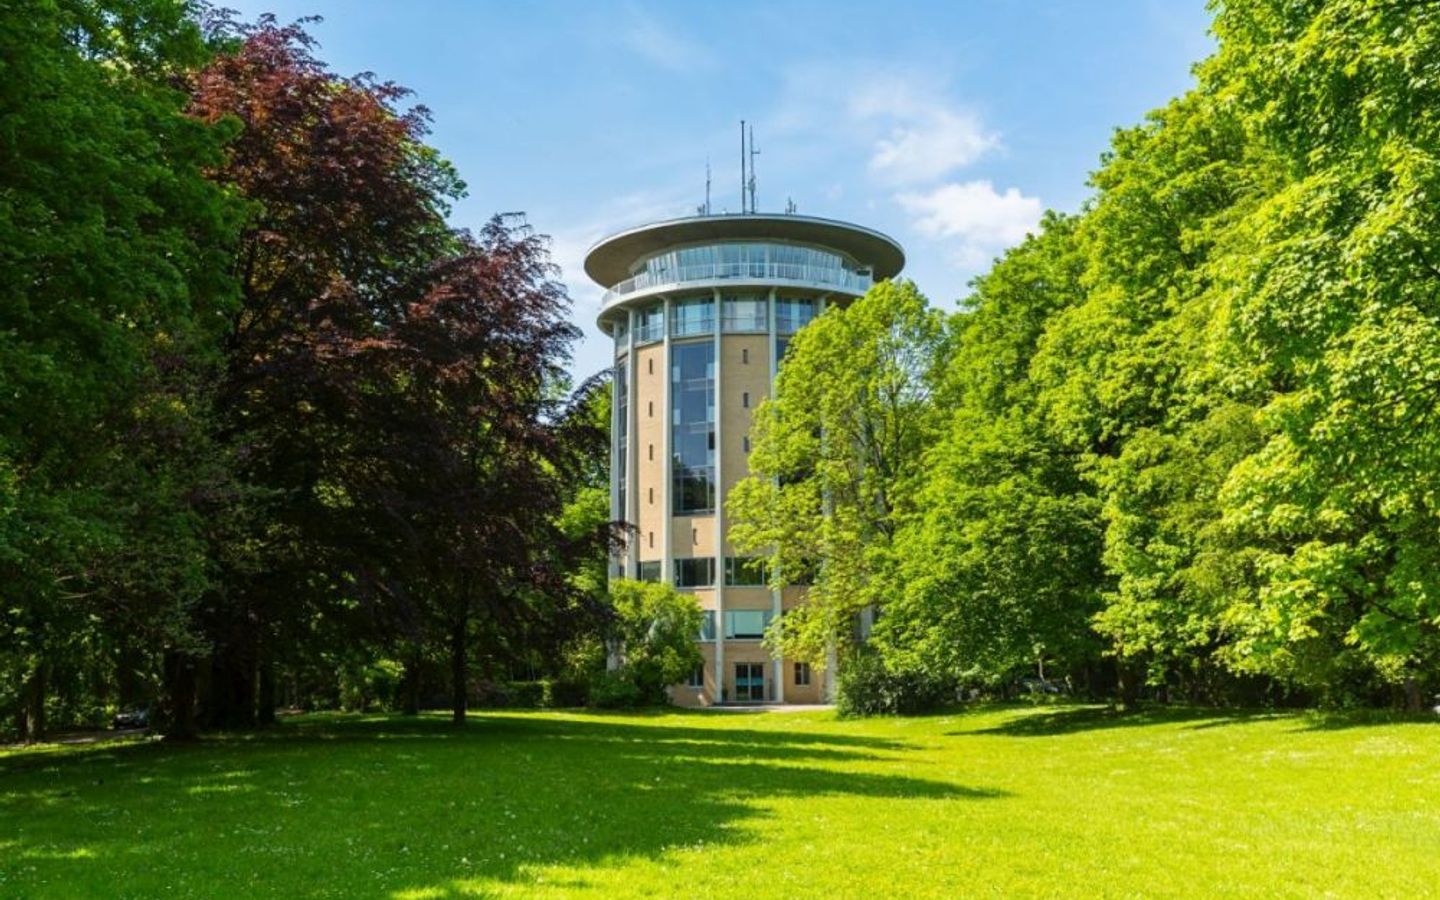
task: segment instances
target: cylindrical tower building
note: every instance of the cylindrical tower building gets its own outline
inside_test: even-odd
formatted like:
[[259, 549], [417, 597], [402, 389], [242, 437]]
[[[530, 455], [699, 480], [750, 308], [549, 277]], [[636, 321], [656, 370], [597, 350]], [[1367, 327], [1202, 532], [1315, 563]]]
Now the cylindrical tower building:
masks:
[[615, 340], [611, 485], [612, 518], [633, 524], [635, 532], [623, 557], [612, 561], [611, 576], [670, 582], [696, 596], [706, 616], [701, 642], [706, 665], [671, 693], [680, 705], [780, 702], [817, 703], [829, 698], [828, 674], [772, 656], [759, 642], [771, 618], [803, 600], [803, 587], [769, 590], [759, 560], [740, 557], [729, 542], [724, 503], [730, 489], [747, 474], [751, 413], [769, 393], [790, 337], [829, 304], [846, 303], [866, 292], [875, 280], [895, 277], [905, 264], [901, 246], [883, 234], [844, 222], [794, 215], [748, 213], [737, 215], [708, 215], [656, 223], [618, 233], [592, 246], [584, 262], [587, 275], [606, 288], [598, 326]]

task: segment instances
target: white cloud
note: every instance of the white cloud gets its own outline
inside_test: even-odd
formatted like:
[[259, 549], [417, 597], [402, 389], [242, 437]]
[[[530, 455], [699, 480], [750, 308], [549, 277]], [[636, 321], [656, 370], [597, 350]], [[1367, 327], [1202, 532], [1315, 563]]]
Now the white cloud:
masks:
[[902, 192], [894, 198], [914, 219], [914, 225], [921, 233], [936, 239], [956, 239], [954, 250], [956, 263], [967, 268], [980, 267], [999, 252], [1018, 243], [1037, 228], [1043, 209], [1039, 198], [1022, 195], [1014, 186], [998, 193], [988, 179], [960, 183], [947, 183], [928, 191]]
[[[1002, 146], [999, 134], [985, 126], [980, 116], [955, 99], [947, 83], [932, 72], [850, 62], [843, 66], [832, 63], [796, 65], [786, 71], [779, 106], [766, 123], [784, 134], [811, 136], [816, 133], [838, 133], [846, 150], [862, 155], [872, 178], [892, 187], [931, 183], [962, 167], [968, 166]], [[836, 121], [845, 123], [844, 129], [835, 129]]]
[[878, 140], [869, 163], [872, 170], [894, 181], [909, 183], [928, 181], [940, 177], [957, 168], [969, 165], [999, 144], [998, 136], [986, 131], [975, 116], [934, 107], [912, 122], [894, 127], [889, 136]]
[[678, 73], [711, 67], [715, 61], [715, 55], [708, 47], [671, 28], [652, 16], [633, 6], [627, 12], [627, 21], [618, 27], [618, 37], [622, 49], [669, 71]]
[[949, 95], [944, 85], [925, 73], [883, 72], [864, 73], [850, 91], [847, 106], [850, 117], [873, 128], [869, 170], [889, 183], [914, 184], [933, 181], [959, 168], [970, 165], [1001, 145], [999, 135], [987, 129], [978, 116], [960, 106]]

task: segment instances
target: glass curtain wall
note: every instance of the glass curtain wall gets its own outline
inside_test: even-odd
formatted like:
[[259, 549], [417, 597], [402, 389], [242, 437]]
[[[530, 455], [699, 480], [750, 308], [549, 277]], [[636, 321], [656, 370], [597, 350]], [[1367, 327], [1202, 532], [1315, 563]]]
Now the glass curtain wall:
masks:
[[615, 459], [612, 469], [617, 475], [619, 514], [622, 519], [627, 515], [627, 498], [628, 398], [629, 390], [628, 359], [622, 359], [616, 363], [614, 385], [614, 403], [617, 411]]
[[761, 639], [772, 618], [772, 610], [726, 610], [724, 614], [724, 636], [728, 639]]
[[759, 277], [772, 276], [792, 280], [804, 280], [846, 284], [871, 278], [869, 270], [836, 253], [813, 247], [779, 243], [731, 241], [671, 250], [641, 261], [631, 269], [632, 276], [644, 276], [652, 285], [712, 278]]
[[671, 331], [672, 337], [682, 337], [712, 334], [714, 330], [714, 304], [713, 297], [707, 297], [673, 301], [671, 308], [672, 322]]
[[722, 297], [722, 330], [727, 333], [764, 333], [768, 331], [768, 298], [763, 295], [748, 295], [728, 296]]
[[709, 557], [700, 557], [696, 558], [674, 558], [674, 573], [673, 580], [676, 587], [681, 588], [709, 587], [714, 584], [714, 559]]
[[637, 343], [651, 343], [662, 340], [664, 336], [664, 305], [658, 302], [641, 310], [637, 313], [636, 336]]
[[765, 586], [768, 582], [767, 564], [765, 559], [745, 557], [726, 557], [725, 562], [725, 584], [729, 586]]
[[673, 514], [713, 513], [715, 501], [715, 469], [714, 346], [712, 341], [677, 343], [671, 346], [672, 460], [672, 482]]
[[794, 333], [812, 320], [816, 314], [816, 301], [812, 299], [781, 298], [777, 300], [776, 315], [776, 321], [777, 331], [781, 333]]

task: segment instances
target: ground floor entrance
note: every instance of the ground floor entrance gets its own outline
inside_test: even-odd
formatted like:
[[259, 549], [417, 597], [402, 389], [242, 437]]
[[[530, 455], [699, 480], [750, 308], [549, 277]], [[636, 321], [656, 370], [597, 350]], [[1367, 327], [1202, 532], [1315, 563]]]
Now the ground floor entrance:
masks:
[[766, 693], [765, 672], [766, 666], [762, 663], [736, 663], [735, 668], [735, 702], [762, 702], [768, 699]]
[[685, 681], [671, 686], [669, 692], [672, 701], [681, 706], [694, 707], [731, 704], [746, 706], [777, 703], [800, 704], [821, 704], [828, 700], [827, 683], [830, 672], [800, 661], [777, 659], [756, 640], [726, 641], [723, 658], [717, 659], [719, 645], [714, 641], [701, 642], [703, 663], [695, 668]]

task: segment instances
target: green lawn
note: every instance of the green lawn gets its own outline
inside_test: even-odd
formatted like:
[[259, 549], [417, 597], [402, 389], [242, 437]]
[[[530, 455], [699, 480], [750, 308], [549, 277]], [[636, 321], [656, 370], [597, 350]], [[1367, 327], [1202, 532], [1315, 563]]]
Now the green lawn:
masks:
[[912, 720], [836, 721], [831, 713], [601, 715], [552, 713], [483, 715], [458, 733], [439, 718], [301, 717], [262, 735], [217, 738], [179, 748], [144, 742], [0, 752], [0, 896], [559, 896], [857, 897], [994, 895], [1153, 896], [1197, 895], [1411, 897], [1440, 893], [1440, 725], [1292, 715], [1238, 715], [1176, 710], [1120, 718], [1090, 707], [992, 709]]

